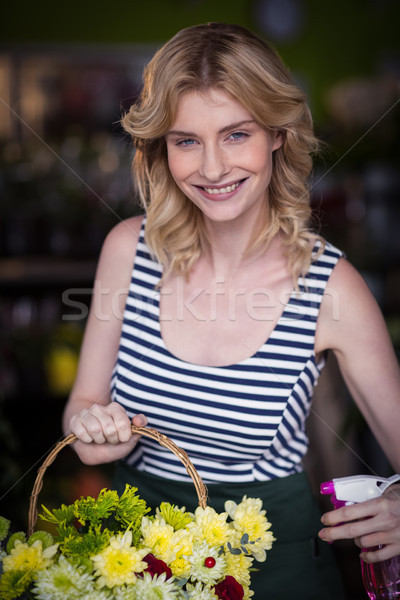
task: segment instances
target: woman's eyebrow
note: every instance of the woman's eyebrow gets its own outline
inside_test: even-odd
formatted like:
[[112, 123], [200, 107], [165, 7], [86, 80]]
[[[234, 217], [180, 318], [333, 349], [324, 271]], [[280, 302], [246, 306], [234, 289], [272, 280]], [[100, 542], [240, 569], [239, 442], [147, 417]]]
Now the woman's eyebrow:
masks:
[[[222, 134], [235, 129], [242, 127], [243, 125], [255, 123], [255, 119], [248, 119], [244, 120], [230, 124], [222, 128], [218, 132], [218, 134]], [[176, 130], [171, 130], [166, 133], [166, 136], [174, 136], [193, 137], [197, 137], [197, 134], [193, 132]]]

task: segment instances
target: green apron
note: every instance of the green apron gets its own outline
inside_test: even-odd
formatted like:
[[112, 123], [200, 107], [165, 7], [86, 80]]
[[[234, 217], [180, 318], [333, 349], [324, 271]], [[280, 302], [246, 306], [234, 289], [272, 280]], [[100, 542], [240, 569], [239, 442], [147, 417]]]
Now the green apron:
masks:
[[[255, 593], [252, 600], [343, 600], [345, 596], [340, 575], [330, 546], [318, 538], [317, 533], [321, 526], [319, 509], [316, 501], [312, 494], [307, 477], [304, 472], [283, 478], [278, 478], [270, 481], [240, 484], [207, 484], [209, 496], [207, 504], [219, 512], [224, 512], [224, 504], [227, 499], [239, 503], [244, 495], [262, 499], [273, 534], [276, 539], [264, 563], [253, 563], [260, 570], [251, 574], [251, 588]], [[112, 485], [119, 493], [123, 492], [126, 482], [138, 488], [138, 493], [147, 503], [153, 509], [164, 501], [183, 506], [189, 511], [194, 511], [198, 504], [196, 492], [193, 483], [168, 480], [134, 470], [122, 462], [118, 465]]]

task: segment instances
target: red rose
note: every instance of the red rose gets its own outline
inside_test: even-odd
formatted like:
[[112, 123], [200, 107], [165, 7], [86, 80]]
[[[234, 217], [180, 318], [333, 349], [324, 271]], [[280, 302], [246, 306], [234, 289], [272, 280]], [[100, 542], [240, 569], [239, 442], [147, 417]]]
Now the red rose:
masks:
[[218, 584], [213, 588], [216, 595], [222, 600], [242, 600], [244, 596], [244, 592], [243, 588], [236, 580], [233, 576], [226, 576], [224, 580]]
[[165, 562], [160, 559], [158, 559], [152, 554], [150, 553], [145, 556], [143, 560], [148, 563], [148, 567], [144, 570], [152, 575], [152, 576], [161, 574], [166, 572], [166, 579], [172, 578], [172, 571]]

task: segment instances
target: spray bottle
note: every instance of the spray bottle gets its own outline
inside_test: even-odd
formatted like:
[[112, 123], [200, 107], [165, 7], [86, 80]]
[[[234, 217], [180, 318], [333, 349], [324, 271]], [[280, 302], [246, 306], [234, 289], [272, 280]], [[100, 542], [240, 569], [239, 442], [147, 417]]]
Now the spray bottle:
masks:
[[[394, 483], [400, 480], [400, 475], [394, 475], [388, 479], [366, 475], [358, 475], [347, 477], [337, 478], [321, 484], [320, 489], [321, 493], [325, 495], [331, 494], [331, 500], [335, 508], [362, 502], [379, 497]], [[400, 600], [400, 555], [377, 563], [367, 563], [361, 559], [361, 567], [363, 583], [370, 600]]]

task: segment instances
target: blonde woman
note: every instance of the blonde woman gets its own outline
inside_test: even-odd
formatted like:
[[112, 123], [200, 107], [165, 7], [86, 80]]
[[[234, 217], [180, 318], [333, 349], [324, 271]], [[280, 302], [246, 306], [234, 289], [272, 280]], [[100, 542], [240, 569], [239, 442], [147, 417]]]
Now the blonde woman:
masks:
[[[318, 150], [307, 101], [272, 48], [245, 28], [222, 24], [207, 24], [183, 29], [157, 52], [145, 71], [142, 96], [122, 119], [135, 144], [134, 177], [145, 214], [120, 223], [107, 237], [99, 262], [94, 299], [86, 329], [78, 375], [64, 414], [64, 428], [79, 437], [74, 449], [85, 463], [94, 464], [119, 460], [115, 482], [119, 490], [128, 482], [138, 486], [141, 494], [153, 506], [165, 500], [193, 509], [197, 505], [194, 487], [179, 460], [151, 440], [132, 435], [129, 424], [148, 425], [166, 434], [186, 451], [209, 489], [210, 505], [222, 512], [225, 499], [241, 500], [244, 494], [262, 498], [277, 539], [260, 572], [253, 575], [255, 598], [342, 599], [341, 583], [327, 544], [319, 541], [320, 517], [301, 464], [308, 447], [305, 429], [313, 392], [329, 349], [335, 353], [348, 387], [394, 467], [400, 469], [400, 372], [380, 311], [360, 276], [335, 248], [311, 231], [308, 180], [312, 166], [312, 154]], [[393, 554], [400, 551], [400, 517], [390, 516], [391, 531], [385, 531], [381, 517], [390, 511], [378, 503], [354, 535], [341, 529], [341, 537], [375, 535]], [[379, 550], [368, 559], [380, 560]]]

